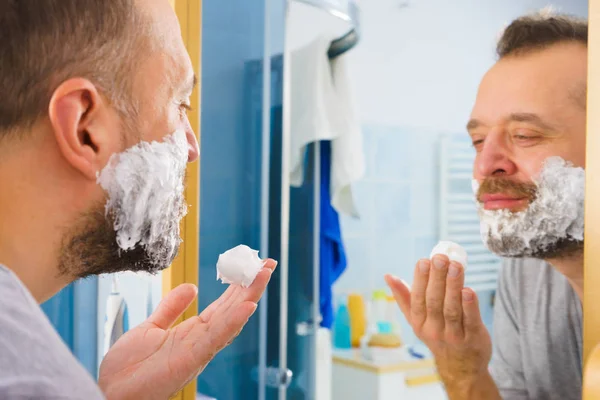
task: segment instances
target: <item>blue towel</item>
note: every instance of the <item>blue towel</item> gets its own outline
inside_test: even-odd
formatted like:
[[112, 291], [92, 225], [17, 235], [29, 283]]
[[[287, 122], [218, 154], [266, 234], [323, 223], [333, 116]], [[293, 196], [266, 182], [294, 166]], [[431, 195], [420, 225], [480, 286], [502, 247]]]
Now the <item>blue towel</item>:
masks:
[[343, 245], [338, 212], [331, 206], [330, 187], [331, 157], [331, 145], [330, 141], [321, 141], [321, 188], [320, 211], [320, 309], [322, 317], [321, 326], [331, 329], [334, 317], [332, 286], [335, 281], [339, 278], [346, 268], [347, 264], [346, 255]]

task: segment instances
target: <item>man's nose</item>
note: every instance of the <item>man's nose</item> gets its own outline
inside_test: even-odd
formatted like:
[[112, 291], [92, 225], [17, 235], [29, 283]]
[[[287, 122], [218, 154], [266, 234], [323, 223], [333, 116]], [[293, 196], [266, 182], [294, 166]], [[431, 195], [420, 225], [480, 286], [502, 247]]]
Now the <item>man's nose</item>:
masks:
[[197, 139], [194, 133], [191, 129], [187, 129], [186, 134], [187, 140], [189, 144], [188, 158], [188, 162], [192, 162], [196, 161], [199, 157], [199, 144]]
[[517, 172], [517, 168], [511, 157], [511, 153], [506, 141], [504, 133], [498, 132], [488, 134], [484, 141], [483, 146], [476, 158], [475, 165], [475, 171], [477, 176], [484, 178], [494, 176], [511, 175]]

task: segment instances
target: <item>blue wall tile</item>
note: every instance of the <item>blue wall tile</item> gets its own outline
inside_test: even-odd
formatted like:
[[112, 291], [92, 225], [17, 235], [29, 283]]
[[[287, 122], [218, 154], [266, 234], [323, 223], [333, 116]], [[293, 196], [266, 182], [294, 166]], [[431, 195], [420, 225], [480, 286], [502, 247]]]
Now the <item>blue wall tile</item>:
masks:
[[377, 233], [396, 234], [400, 232], [404, 232], [410, 229], [410, 211], [411, 198], [410, 185], [394, 183], [376, 183], [372, 185], [371, 194], [374, 198], [373, 208], [370, 213], [374, 221], [375, 229]]

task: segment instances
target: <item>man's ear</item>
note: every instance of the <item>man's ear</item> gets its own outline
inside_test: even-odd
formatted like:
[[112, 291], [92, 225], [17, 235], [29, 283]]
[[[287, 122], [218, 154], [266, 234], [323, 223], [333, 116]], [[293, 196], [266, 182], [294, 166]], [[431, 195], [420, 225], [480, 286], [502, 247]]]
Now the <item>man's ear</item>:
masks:
[[49, 118], [59, 148], [65, 160], [74, 168], [79, 171], [87, 178], [91, 180], [96, 180], [96, 174], [103, 168], [111, 154], [120, 150], [120, 143], [117, 123], [105, 98], [101, 96], [94, 84], [84, 78], [73, 78], [64, 82], [54, 91], [49, 104]]

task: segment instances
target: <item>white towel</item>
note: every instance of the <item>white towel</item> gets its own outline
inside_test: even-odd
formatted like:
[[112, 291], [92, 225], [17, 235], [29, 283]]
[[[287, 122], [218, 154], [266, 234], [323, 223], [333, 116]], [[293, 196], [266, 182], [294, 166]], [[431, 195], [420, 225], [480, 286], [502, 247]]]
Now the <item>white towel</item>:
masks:
[[331, 162], [331, 184], [330, 189], [333, 208], [340, 213], [358, 217], [358, 213], [353, 196], [351, 185], [365, 174], [365, 164], [361, 130], [355, 115], [346, 64], [345, 54], [330, 61], [326, 53], [334, 37], [320, 36], [309, 44], [291, 53], [291, 160], [290, 181], [292, 186], [301, 186], [304, 179], [304, 157], [307, 145], [320, 140], [331, 140], [332, 155]]

